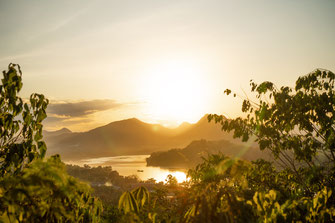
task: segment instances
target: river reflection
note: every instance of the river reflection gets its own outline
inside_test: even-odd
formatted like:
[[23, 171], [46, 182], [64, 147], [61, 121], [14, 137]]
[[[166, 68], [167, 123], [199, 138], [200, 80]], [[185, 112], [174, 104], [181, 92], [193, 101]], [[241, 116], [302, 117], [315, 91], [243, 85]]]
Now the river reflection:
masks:
[[186, 181], [186, 175], [185, 170], [177, 169], [179, 170], [164, 169], [157, 167], [146, 167], [146, 159], [150, 155], [130, 155], [128, 156], [102, 157], [100, 158], [85, 159], [77, 161], [70, 161], [65, 163], [82, 166], [85, 164], [92, 166], [112, 166], [112, 169], [118, 171], [119, 174], [123, 176], [136, 175], [142, 180], [146, 180], [150, 178], [154, 178], [158, 182], [162, 181], [164, 182], [167, 176], [170, 174], [175, 177], [179, 183]]

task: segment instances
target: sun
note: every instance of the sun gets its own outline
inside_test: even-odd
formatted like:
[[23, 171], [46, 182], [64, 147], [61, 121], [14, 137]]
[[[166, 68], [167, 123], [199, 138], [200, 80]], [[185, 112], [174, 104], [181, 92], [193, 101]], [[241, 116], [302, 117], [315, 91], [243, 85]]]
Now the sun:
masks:
[[207, 90], [206, 78], [199, 65], [193, 62], [187, 61], [170, 61], [158, 64], [148, 71], [143, 80], [143, 85], [142, 94], [147, 106], [147, 112], [153, 120], [171, 125], [177, 125], [184, 121], [191, 122], [195, 122], [206, 113], [206, 106], [208, 105]]

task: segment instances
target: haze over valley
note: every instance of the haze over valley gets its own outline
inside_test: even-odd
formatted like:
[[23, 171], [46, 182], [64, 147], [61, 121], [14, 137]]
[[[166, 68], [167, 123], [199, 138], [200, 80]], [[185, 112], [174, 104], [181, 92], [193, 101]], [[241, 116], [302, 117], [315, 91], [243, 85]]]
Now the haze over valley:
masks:
[[[118, 121], [84, 132], [72, 132], [66, 128], [56, 131], [44, 131], [44, 136], [48, 147], [48, 151], [47, 155], [60, 154], [63, 160], [67, 161], [72, 160], [76, 160], [88, 158], [93, 158], [128, 155], [148, 155], [154, 152], [162, 151], [174, 148], [182, 148], [188, 145], [195, 140], [225, 140], [237, 147], [244, 146], [239, 140], [233, 139], [232, 135], [222, 131], [220, 125], [207, 121], [207, 115], [206, 115], [194, 124], [184, 122], [178, 128], [167, 128], [157, 124], [152, 124], [146, 123], [134, 118]], [[248, 144], [249, 148], [256, 145]], [[229, 156], [235, 153], [230, 151]], [[221, 147], [225, 147], [222, 143]]]

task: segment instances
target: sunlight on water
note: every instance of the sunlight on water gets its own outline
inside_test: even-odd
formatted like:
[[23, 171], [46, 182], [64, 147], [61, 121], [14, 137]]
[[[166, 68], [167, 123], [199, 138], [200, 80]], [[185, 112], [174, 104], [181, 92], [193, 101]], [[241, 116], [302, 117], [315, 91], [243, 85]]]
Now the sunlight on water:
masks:
[[177, 179], [178, 183], [180, 183], [186, 181], [186, 175], [185, 173], [180, 171], [175, 171], [177, 172], [173, 172], [172, 175]]
[[112, 166], [112, 169], [118, 171], [119, 175], [126, 176], [134, 175], [138, 176], [141, 180], [145, 180], [153, 178], [158, 182], [165, 181], [165, 180], [169, 174], [175, 177], [179, 183], [186, 181], [186, 175], [185, 170], [177, 169], [176, 170], [164, 169], [157, 167], [150, 167], [146, 166], [146, 159], [150, 155], [131, 155], [127, 156], [103, 157], [99, 158], [85, 159], [77, 161], [70, 161], [66, 164], [70, 164], [82, 166], [85, 164], [92, 166]]

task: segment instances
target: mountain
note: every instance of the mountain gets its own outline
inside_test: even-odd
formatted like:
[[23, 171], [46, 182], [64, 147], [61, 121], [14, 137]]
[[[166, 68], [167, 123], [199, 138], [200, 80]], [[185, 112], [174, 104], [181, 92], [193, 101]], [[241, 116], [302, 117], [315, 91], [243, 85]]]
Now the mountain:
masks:
[[242, 159], [252, 161], [261, 158], [268, 160], [272, 160], [270, 154], [265, 151], [261, 151], [259, 148], [249, 144], [237, 144], [230, 141], [224, 140], [215, 141], [201, 140], [193, 141], [183, 149], [176, 148], [165, 151], [161, 151], [152, 153], [146, 161], [148, 166], [156, 166], [164, 168], [192, 168], [201, 162], [203, 157], [206, 158], [208, 154], [213, 154], [221, 152], [223, 154], [232, 158], [237, 157]]
[[66, 128], [62, 128], [62, 129], [55, 131], [45, 131], [43, 132], [45, 137], [50, 137], [50, 136], [52, 137], [57, 136], [68, 133], [72, 133], [71, 130], [70, 130]]
[[143, 122], [135, 118], [118, 121], [84, 132], [75, 133], [66, 129], [62, 129], [55, 132], [44, 132], [45, 140], [48, 146], [47, 155], [60, 154], [63, 160], [73, 160], [87, 158], [94, 158], [107, 156], [130, 155], [150, 154], [154, 152], [170, 149], [168, 148], [184, 147], [194, 140], [206, 139], [209, 140], [219, 140], [224, 139], [238, 142], [232, 139], [231, 135], [221, 131], [220, 125], [213, 123], [208, 123], [206, 115], [195, 124], [185, 123], [174, 129], [166, 128], [157, 124], [151, 124]]

